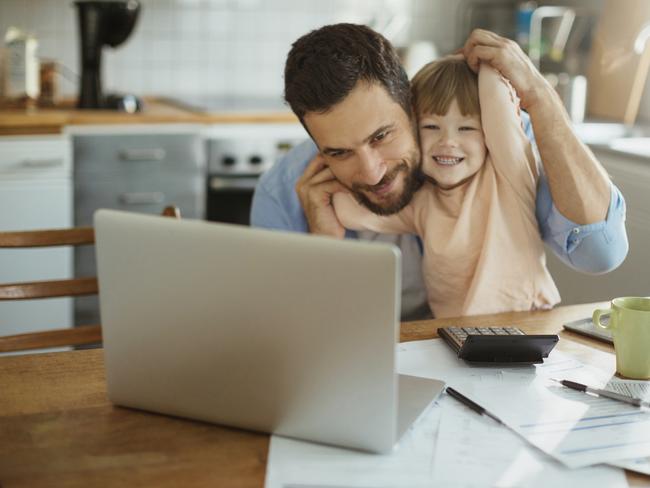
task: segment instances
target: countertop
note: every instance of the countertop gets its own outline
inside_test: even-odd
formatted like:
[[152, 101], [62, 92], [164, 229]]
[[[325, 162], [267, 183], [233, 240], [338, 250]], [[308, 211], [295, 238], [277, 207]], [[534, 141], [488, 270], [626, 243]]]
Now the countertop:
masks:
[[260, 123], [295, 123], [298, 119], [289, 111], [248, 111], [239, 113], [236, 111], [204, 113], [193, 111], [161, 99], [153, 98], [144, 98], [144, 111], [134, 114], [105, 110], [78, 110], [70, 102], [51, 108], [34, 108], [22, 109], [12, 108], [0, 109], [0, 135], [47, 134], [61, 133], [66, 126], [77, 125], [126, 124], [163, 124], [167, 123], [184, 124]]
[[[135, 114], [106, 110], [80, 110], [75, 108], [72, 101], [63, 102], [54, 108], [0, 108], [0, 135], [58, 134], [63, 132], [66, 127], [75, 126], [102, 126], [134, 124], [201, 124], [205, 125], [251, 123], [294, 123], [298, 121], [294, 114], [287, 109], [272, 108], [262, 108], [258, 111], [247, 108], [240, 111], [230, 109], [222, 111], [206, 112], [199, 111], [170, 100], [150, 97], [144, 99], [144, 110]], [[575, 125], [576, 131], [581, 140], [593, 148], [637, 158], [650, 159], [650, 125], [628, 125], [598, 121], [589, 121]]]

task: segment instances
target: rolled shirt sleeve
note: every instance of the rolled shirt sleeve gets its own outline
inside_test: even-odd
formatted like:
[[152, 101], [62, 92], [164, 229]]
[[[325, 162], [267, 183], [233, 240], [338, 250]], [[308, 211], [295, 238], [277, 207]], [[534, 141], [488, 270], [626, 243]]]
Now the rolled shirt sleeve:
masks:
[[549, 246], [556, 256], [571, 268], [581, 272], [595, 274], [607, 273], [618, 267], [624, 260], [628, 251], [628, 243], [625, 225], [626, 208], [623, 196], [613, 183], [610, 183], [610, 202], [606, 218], [602, 221], [585, 225], [579, 225], [564, 217], [554, 206], [546, 178], [542, 176], [539, 182], [537, 193], [536, 215], [543, 240]]

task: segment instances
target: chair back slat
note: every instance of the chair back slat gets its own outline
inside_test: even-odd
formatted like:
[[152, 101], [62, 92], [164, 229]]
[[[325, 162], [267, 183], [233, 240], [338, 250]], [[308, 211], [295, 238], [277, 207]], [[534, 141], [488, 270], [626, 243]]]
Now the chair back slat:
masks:
[[83, 345], [98, 344], [102, 342], [102, 334], [100, 324], [80, 327], [64, 329], [42, 331], [37, 333], [29, 333], [0, 337], [0, 353], [7, 352], [19, 351], [76, 345]]
[[58, 246], [69, 245], [73, 246], [91, 244], [95, 243], [94, 234], [94, 229], [91, 227], [78, 227], [80, 228], [56, 230], [26, 231], [14, 232], [4, 232], [0, 233], [0, 248], [33, 247]]
[[91, 295], [98, 293], [98, 286], [97, 279], [93, 277], [91, 278], [81, 278], [51, 281], [32, 282], [28, 282], [0, 285], [0, 301], [58, 297]]
[[[65, 329], [40, 331], [22, 334], [0, 337], [0, 353], [14, 351], [26, 351], [35, 349], [92, 344], [102, 344], [101, 325], [84, 325]], [[0, 301], [91, 295], [98, 294], [98, 283], [96, 277], [86, 277], [61, 280], [0, 284]], [[0, 232], [0, 248], [28, 248], [54, 246], [73, 246], [94, 244], [95, 236], [93, 227], [77, 227], [79, 228], [32, 231]], [[170, 206], [164, 209], [162, 215], [179, 219], [181, 214], [178, 208]]]

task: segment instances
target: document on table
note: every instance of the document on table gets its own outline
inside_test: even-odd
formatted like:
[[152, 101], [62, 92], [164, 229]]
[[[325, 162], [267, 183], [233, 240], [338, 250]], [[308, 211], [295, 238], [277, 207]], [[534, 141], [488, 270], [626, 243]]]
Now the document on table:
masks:
[[610, 488], [627, 487], [624, 472], [620, 469], [602, 465], [572, 470], [534, 448], [520, 437], [486, 417], [477, 414], [444, 395], [438, 405], [432, 407], [420, 418], [391, 455], [376, 455], [272, 436], [267, 467], [266, 488], [385, 488], [442, 486], [468, 488], [489, 486], [508, 487], [527, 487], [566, 486], [591, 488], [604, 487]]
[[[630, 396], [642, 399], [646, 401], [650, 401], [650, 381], [626, 380], [616, 378], [608, 382], [603, 388], [605, 389]], [[650, 475], [650, 457], [612, 462], [612, 465], [631, 470]]]
[[485, 416], [481, 416], [457, 403], [446, 395], [441, 401], [441, 416], [434, 465], [434, 486], [467, 488], [491, 486], [502, 487], [529, 487], [570, 486], [574, 487], [611, 486], [627, 486], [624, 473], [619, 469], [603, 465], [576, 469], [571, 469], [552, 459], [537, 449], [529, 445], [524, 439]]
[[[650, 456], [650, 412], [624, 403], [590, 395], [565, 388], [540, 374], [529, 380], [505, 371], [502, 384], [484, 388], [479, 386], [474, 392], [473, 400], [492, 411], [531, 443], [570, 467], [578, 467], [645, 456]], [[586, 379], [583, 373], [579, 379], [565, 374], [565, 378], [600, 387], [602, 383], [596, 376]], [[515, 394], [516, 402], [512, 402]]]
[[559, 351], [553, 351], [543, 364], [521, 368], [477, 368], [462, 363], [441, 340], [400, 344], [398, 360], [402, 373], [441, 379], [504, 420], [535, 446], [571, 467], [608, 463], [642, 472], [649, 467], [645, 456], [650, 456], [650, 412], [608, 399], [595, 397], [568, 389], [549, 380], [550, 377], [568, 379], [593, 386], [645, 397], [649, 393], [646, 382], [626, 381], [611, 377]]
[[[540, 480], [555, 482], [550, 486], [569, 485], [575, 487], [610, 487], [627, 486], [623, 470], [607, 466], [593, 466], [575, 470], [571, 470], [538, 450], [505, 428], [497, 425], [491, 419], [482, 417], [444, 395], [437, 405], [430, 407], [404, 436], [395, 452], [390, 455], [376, 455], [272, 436], [267, 467], [266, 488], [304, 488], [361, 487], [366, 488], [444, 486], [516, 486], [531, 487], [540, 486]], [[459, 360], [445, 344], [438, 340], [400, 344], [398, 348], [399, 373], [432, 378], [441, 377], [466, 392], [471, 385], [479, 389], [501, 385], [509, 372], [524, 378], [524, 383], [535, 376], [536, 369], [530, 366], [505, 370], [472, 367]], [[546, 363], [546, 368], [564, 371], [582, 369], [583, 365], [567, 356], [558, 355]]]

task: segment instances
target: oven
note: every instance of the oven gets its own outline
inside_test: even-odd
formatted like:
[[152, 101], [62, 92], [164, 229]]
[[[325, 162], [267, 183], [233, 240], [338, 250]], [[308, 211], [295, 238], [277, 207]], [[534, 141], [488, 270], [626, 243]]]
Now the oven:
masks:
[[259, 177], [294, 146], [308, 137], [303, 127], [297, 123], [286, 123], [235, 124], [214, 126], [207, 130], [206, 137], [208, 165], [206, 219], [212, 221], [245, 225], [249, 225], [249, 217], [253, 193]]

